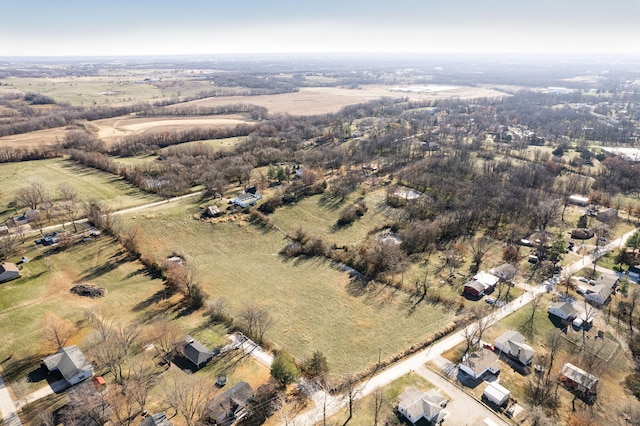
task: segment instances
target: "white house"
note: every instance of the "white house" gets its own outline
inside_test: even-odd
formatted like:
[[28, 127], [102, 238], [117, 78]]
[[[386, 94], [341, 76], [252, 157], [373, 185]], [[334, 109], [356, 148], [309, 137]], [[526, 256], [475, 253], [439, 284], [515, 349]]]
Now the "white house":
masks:
[[262, 198], [262, 194], [258, 191], [256, 187], [251, 187], [243, 190], [242, 194], [237, 195], [234, 201], [235, 204], [241, 207], [245, 208], [249, 206], [254, 205]]
[[16, 278], [20, 277], [19, 269], [15, 264], [7, 262], [2, 262], [0, 265], [0, 282], [8, 281]]
[[567, 302], [555, 302], [550, 304], [548, 309], [548, 313], [558, 317], [563, 320], [572, 320], [578, 315], [578, 311], [571, 303]]
[[507, 355], [518, 360], [522, 365], [530, 365], [536, 352], [530, 346], [525, 343], [525, 337], [519, 333], [513, 330], [509, 330], [495, 340], [494, 343], [495, 349], [498, 350]]
[[510, 396], [510, 391], [502, 386], [495, 382], [490, 382], [484, 390], [483, 393], [483, 397], [487, 399], [490, 402], [498, 406], [502, 406], [509, 400]]
[[602, 272], [594, 287], [588, 288], [585, 294], [585, 299], [595, 305], [603, 305], [607, 303], [611, 295], [618, 284], [619, 278], [616, 274], [610, 273]]
[[399, 396], [398, 411], [408, 420], [413, 424], [415, 424], [424, 418], [428, 422], [432, 424], [440, 424], [448, 414], [444, 408], [449, 400], [434, 390], [424, 393], [412, 387], [406, 390]]
[[93, 365], [87, 361], [84, 355], [76, 345], [64, 347], [54, 354], [42, 359], [42, 363], [50, 373], [58, 370], [70, 387], [92, 376], [93, 374]]
[[488, 273], [484, 271], [479, 271], [470, 281], [465, 284], [464, 288], [464, 292], [479, 297], [483, 295], [492, 291], [499, 280], [500, 279], [496, 276]]
[[465, 355], [462, 361], [459, 365], [459, 369], [475, 379], [478, 379], [488, 372], [492, 374], [496, 374], [500, 372], [501, 368], [498, 356], [493, 351], [483, 348], [478, 351], [470, 354]]

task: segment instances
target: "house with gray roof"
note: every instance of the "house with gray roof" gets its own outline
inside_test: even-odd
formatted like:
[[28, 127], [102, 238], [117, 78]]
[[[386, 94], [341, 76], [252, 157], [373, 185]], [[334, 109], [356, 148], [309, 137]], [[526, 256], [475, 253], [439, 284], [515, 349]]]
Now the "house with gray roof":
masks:
[[87, 361], [83, 353], [76, 345], [65, 347], [59, 350], [54, 354], [42, 359], [42, 363], [49, 373], [54, 373], [59, 372], [67, 383], [72, 386], [92, 376], [93, 374], [93, 365]]
[[495, 340], [494, 343], [495, 349], [506, 355], [519, 361], [523, 365], [530, 365], [536, 352], [530, 346], [525, 343], [525, 337], [521, 334], [513, 330], [509, 330]]
[[398, 410], [407, 420], [413, 424], [423, 421], [423, 419], [432, 424], [438, 424], [444, 420], [448, 413], [444, 408], [449, 400], [433, 389], [427, 392], [422, 392], [415, 388], [411, 387], [404, 391], [399, 397]]
[[186, 336], [184, 340], [184, 345], [182, 348], [182, 352], [185, 357], [195, 365], [198, 369], [205, 365], [215, 354], [199, 342], [194, 339], [190, 336]]
[[164, 411], [160, 413], [157, 413], [149, 416], [144, 419], [140, 424], [140, 426], [173, 426], [173, 422], [169, 421]]
[[475, 352], [465, 355], [462, 361], [459, 365], [459, 369], [475, 379], [478, 379], [488, 372], [495, 375], [501, 371], [501, 367], [498, 356], [492, 351], [486, 348], [482, 348]]
[[548, 313], [557, 317], [563, 320], [573, 320], [578, 314], [578, 310], [569, 302], [564, 302], [560, 301], [549, 304]]
[[247, 406], [254, 396], [254, 392], [252, 388], [248, 383], [242, 381], [207, 403], [204, 419], [207, 424], [212, 424], [220, 426], [230, 426], [238, 422], [248, 414]]

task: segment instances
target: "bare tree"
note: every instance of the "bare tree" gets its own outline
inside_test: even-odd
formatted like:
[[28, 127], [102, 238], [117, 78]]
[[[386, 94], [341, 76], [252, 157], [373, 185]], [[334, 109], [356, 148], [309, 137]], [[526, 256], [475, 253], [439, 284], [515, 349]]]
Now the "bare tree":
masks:
[[560, 204], [559, 200], [546, 200], [539, 203], [537, 207], [533, 211], [534, 218], [536, 227], [543, 231], [545, 231], [548, 226], [553, 224], [560, 214], [559, 210]]
[[17, 246], [18, 246], [18, 237], [14, 234], [10, 233], [0, 237], [0, 260], [6, 259], [14, 254]]
[[168, 405], [184, 417], [187, 426], [194, 426], [204, 414], [206, 409], [206, 404], [212, 397], [215, 393], [213, 386], [211, 386], [208, 380], [202, 377], [181, 375], [173, 380], [166, 380], [163, 384], [165, 399]]
[[477, 305], [470, 308], [469, 318], [472, 322], [463, 329], [463, 334], [466, 344], [465, 355], [476, 348], [481, 340], [484, 333], [488, 328], [491, 322], [492, 316], [491, 314], [487, 314], [486, 310], [481, 305]]
[[176, 291], [183, 294], [186, 299], [193, 297], [198, 280], [198, 271], [194, 264], [182, 264], [172, 263], [167, 270], [167, 286], [174, 291]]
[[592, 256], [593, 264], [593, 275], [595, 276], [597, 260], [605, 254], [605, 253], [601, 251], [601, 246], [605, 245], [607, 240], [611, 237], [611, 228], [608, 224], [604, 223], [599, 223], [594, 227], [594, 231], [596, 239], [596, 248]]
[[52, 312], [46, 312], [42, 327], [40, 331], [40, 335], [43, 340], [56, 349], [61, 349], [68, 343], [72, 336], [76, 334], [78, 330], [72, 322], [68, 320], [62, 319]]
[[380, 420], [380, 416], [382, 408], [385, 403], [384, 391], [380, 388], [376, 388], [374, 392], [374, 426], [377, 426]]
[[472, 256], [472, 273], [476, 273], [480, 268], [481, 264], [485, 258], [488, 253], [495, 245], [494, 241], [486, 237], [483, 236], [475, 238], [469, 240], [466, 246], [467, 249]]
[[239, 318], [248, 335], [258, 340], [259, 344], [263, 342], [264, 334], [270, 329], [273, 324], [273, 321], [271, 316], [265, 308], [255, 304], [249, 304], [251, 305], [246, 305], [240, 313]]
[[166, 318], [162, 318], [154, 321], [145, 339], [152, 344], [159, 357], [169, 366], [171, 355], [174, 351], [178, 342], [184, 337], [185, 333], [182, 327], [177, 323]]
[[79, 219], [81, 210], [78, 200], [78, 195], [75, 189], [67, 183], [63, 183], [59, 185], [58, 189], [61, 198], [62, 218], [71, 222], [75, 233], [77, 231], [76, 221]]
[[40, 180], [31, 180], [27, 186], [18, 190], [15, 196], [17, 204], [35, 210], [43, 203], [50, 198], [44, 181]]
[[344, 379], [344, 386], [345, 390], [343, 398], [347, 401], [348, 411], [348, 416], [342, 426], [346, 426], [350, 421], [353, 417], [354, 412], [355, 408], [355, 402], [359, 395], [360, 391], [358, 384], [354, 375], [348, 374]]
[[523, 334], [530, 338], [534, 337], [535, 329], [535, 322], [534, 324], [535, 315], [542, 299], [543, 293], [536, 293], [532, 298], [530, 305], [531, 310], [529, 316], [525, 320], [522, 325], [522, 330]]

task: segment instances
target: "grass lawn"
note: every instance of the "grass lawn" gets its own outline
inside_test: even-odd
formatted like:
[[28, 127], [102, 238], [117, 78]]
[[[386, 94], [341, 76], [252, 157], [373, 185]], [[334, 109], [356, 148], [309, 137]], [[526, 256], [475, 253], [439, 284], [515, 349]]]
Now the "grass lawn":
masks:
[[[16, 257], [24, 255], [33, 260], [23, 266], [21, 278], [0, 285], [0, 333], [3, 337], [3, 343], [0, 347], [0, 360], [12, 355], [11, 360], [2, 364], [5, 374], [11, 383], [23, 381], [28, 373], [39, 365], [40, 357], [54, 351], [45, 347], [39, 337], [39, 331], [46, 313], [50, 311], [62, 318], [71, 320], [81, 328], [70, 344], [82, 344], [90, 329], [83, 320], [86, 308], [93, 307], [114, 315], [121, 321], [127, 323], [137, 318], [138, 313], [133, 311], [135, 305], [151, 296], [163, 286], [159, 280], [151, 280], [144, 274], [140, 263], [128, 261], [124, 254], [111, 238], [101, 237], [90, 242], [79, 243], [62, 251], [57, 251], [53, 248], [44, 248], [27, 243]], [[104, 298], [92, 299], [72, 295], [69, 290], [76, 283], [93, 284], [104, 288], [108, 291]], [[32, 385], [21, 386], [25, 392], [32, 390]]]
[[152, 255], [159, 261], [174, 253], [180, 254], [197, 266], [200, 283], [212, 299], [222, 297], [227, 301], [231, 315], [235, 316], [246, 304], [255, 303], [266, 307], [274, 319], [274, 325], [266, 334], [267, 339], [301, 359], [311, 355], [314, 350], [320, 350], [328, 357], [331, 373], [336, 374], [358, 371], [377, 361], [379, 347], [385, 358], [425, 339], [454, 317], [454, 313], [439, 306], [424, 304], [411, 313], [407, 294], [372, 284], [364, 288], [359, 284], [351, 282], [347, 273], [338, 270], [325, 260], [284, 260], [278, 253], [287, 243], [279, 233], [262, 229], [241, 220], [211, 223], [194, 219], [200, 208], [186, 201], [158, 207], [125, 217], [125, 221], [139, 226], [142, 237], [142, 252]]
[[364, 215], [349, 226], [337, 227], [335, 225], [343, 210], [352, 204], [360, 194], [354, 193], [348, 199], [341, 203], [326, 202], [322, 195], [317, 195], [304, 198], [296, 204], [284, 206], [271, 215], [274, 224], [290, 234], [301, 227], [311, 236], [319, 236], [330, 245], [334, 243], [339, 246], [356, 244], [362, 241], [370, 230], [376, 227], [382, 226], [391, 221], [384, 213], [386, 193], [382, 188], [365, 194], [364, 196], [368, 210]]
[[15, 213], [13, 209], [8, 209], [7, 205], [12, 201], [14, 192], [28, 185], [30, 179], [43, 180], [53, 199], [59, 198], [58, 187], [61, 183], [65, 183], [73, 187], [77, 192], [81, 200], [95, 199], [102, 200], [116, 210], [152, 202], [160, 200], [160, 198], [143, 192], [132, 186], [120, 177], [91, 168], [80, 165], [70, 160], [56, 158], [56, 159], [0, 164], [0, 179], [3, 183], [3, 192], [0, 201], [0, 221]]
[[[400, 394], [410, 387], [414, 387], [421, 391], [427, 391], [434, 388], [432, 384], [417, 374], [413, 373], [402, 377], [392, 382], [388, 385], [382, 388], [383, 396], [383, 403], [378, 418], [378, 424], [394, 424], [399, 419], [395, 413], [394, 408], [397, 404], [397, 400]], [[369, 426], [374, 424], [375, 412], [375, 397], [373, 393], [356, 402], [352, 418], [349, 422], [349, 425], [356, 426]], [[334, 426], [342, 425], [348, 416], [348, 409], [344, 409], [327, 419], [327, 425]]]

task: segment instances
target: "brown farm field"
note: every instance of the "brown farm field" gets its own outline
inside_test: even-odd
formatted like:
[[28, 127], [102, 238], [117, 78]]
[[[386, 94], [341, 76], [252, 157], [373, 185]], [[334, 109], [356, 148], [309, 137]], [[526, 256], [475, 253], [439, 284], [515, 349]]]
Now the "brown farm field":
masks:
[[346, 106], [367, 102], [385, 97], [400, 98], [407, 97], [412, 100], [432, 100], [453, 98], [464, 99], [469, 99], [485, 97], [501, 97], [507, 94], [492, 89], [477, 87], [460, 87], [448, 90], [421, 93], [415, 92], [404, 92], [390, 90], [398, 86], [364, 85], [356, 89], [337, 87], [300, 88], [298, 92], [273, 95], [254, 96], [218, 97], [194, 101], [185, 105], [194, 104], [210, 107], [232, 104], [251, 104], [266, 107], [270, 113], [275, 113], [297, 115], [314, 115], [334, 113]]
[[[221, 115], [208, 117], [194, 118], [159, 117], [149, 118], [119, 117], [109, 119], [93, 121], [88, 127], [101, 139], [108, 144], [117, 142], [119, 138], [134, 135], [139, 135], [161, 131], [177, 131], [195, 128], [207, 129], [212, 128], [234, 127], [239, 124], [250, 124], [249, 120], [241, 114], [234, 115]], [[64, 126], [50, 129], [15, 135], [0, 137], [0, 147], [29, 147], [47, 145], [53, 145], [64, 138], [69, 129]]]
[[454, 318], [454, 312], [437, 305], [424, 304], [411, 313], [411, 303], [406, 293], [373, 284], [365, 286], [350, 280], [348, 273], [340, 270], [327, 261], [319, 259], [299, 260], [286, 260], [278, 254], [287, 242], [280, 233], [263, 229], [249, 223], [240, 216], [227, 222], [212, 223], [195, 219], [200, 214], [199, 206], [184, 201], [146, 210], [127, 217], [125, 221], [140, 228], [141, 250], [161, 261], [168, 256], [177, 253], [196, 266], [200, 283], [212, 299], [224, 298], [233, 317], [246, 305], [255, 303], [265, 307], [273, 317], [275, 323], [265, 336], [278, 348], [284, 348], [300, 360], [309, 357], [314, 350], [320, 350], [328, 357], [332, 375], [359, 371], [377, 361], [379, 349], [384, 359], [426, 339]]

